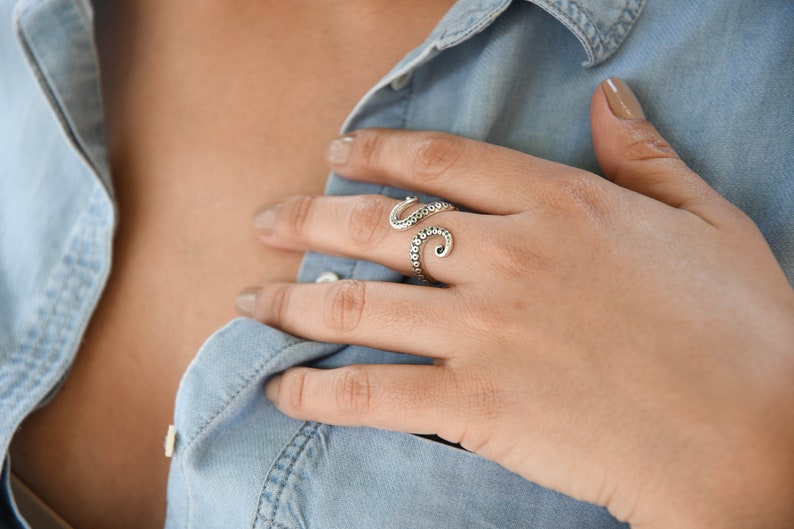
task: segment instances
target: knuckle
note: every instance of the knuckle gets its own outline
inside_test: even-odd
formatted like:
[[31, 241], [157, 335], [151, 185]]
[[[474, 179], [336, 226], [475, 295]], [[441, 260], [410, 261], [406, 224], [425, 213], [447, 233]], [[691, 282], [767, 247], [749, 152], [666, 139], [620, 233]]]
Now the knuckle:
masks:
[[463, 139], [455, 136], [443, 134], [427, 134], [414, 145], [411, 165], [413, 170], [417, 175], [427, 178], [437, 178], [448, 173], [451, 167], [462, 158], [467, 145]]
[[654, 131], [643, 129], [635, 129], [630, 140], [624, 147], [624, 159], [638, 161], [669, 158], [678, 161], [678, 155], [670, 144], [664, 138]]
[[357, 132], [353, 150], [350, 156], [355, 156], [357, 164], [366, 166], [375, 165], [384, 149], [384, 144], [387, 138], [380, 131], [370, 129]]
[[470, 298], [466, 307], [461, 309], [459, 313], [459, 328], [466, 328], [472, 327], [480, 329], [480, 336], [470, 336], [469, 340], [478, 352], [476, 357], [486, 359], [492, 358], [490, 352], [496, 350], [503, 344], [507, 346], [512, 333], [512, 329], [516, 326], [513, 306], [516, 304], [509, 292], [499, 292], [498, 302], [494, 302], [490, 295], [481, 294]]
[[469, 380], [469, 388], [465, 402], [465, 406], [468, 411], [469, 416], [483, 420], [488, 420], [497, 418], [502, 414], [505, 407], [504, 402], [504, 395], [498, 384], [494, 383], [491, 379], [482, 375], [477, 376], [472, 376]]
[[386, 236], [389, 226], [386, 220], [388, 217], [388, 210], [385, 202], [374, 197], [364, 197], [349, 211], [348, 226], [348, 232], [353, 241], [363, 246], [370, 246], [379, 243]]
[[302, 412], [304, 409], [304, 403], [308, 401], [305, 397], [307, 386], [306, 380], [308, 373], [307, 369], [295, 368], [284, 372], [280, 388], [279, 402], [283, 404], [287, 411], [294, 412]]
[[267, 296], [260, 296], [260, 298], [267, 299], [268, 303], [258, 303], [258, 307], [261, 307], [262, 312], [259, 319], [266, 323], [279, 324], [284, 322], [288, 313], [287, 309], [291, 292], [291, 285], [272, 285], [262, 292], [267, 292]]
[[327, 294], [325, 316], [325, 323], [334, 333], [347, 333], [356, 329], [361, 321], [366, 301], [366, 283], [358, 280], [342, 280], [332, 284]]
[[488, 441], [488, 435], [483, 435], [494, 421], [499, 420], [505, 412], [506, 407], [506, 396], [499, 383], [483, 373], [472, 373], [467, 371], [459, 374], [448, 374], [445, 387], [447, 394], [443, 397], [454, 404], [454, 420], [450, 422], [456, 426], [451, 430], [446, 430], [441, 433], [442, 437], [457, 441], [469, 451], [479, 452]]
[[576, 174], [559, 178], [552, 187], [552, 203], [558, 210], [577, 217], [583, 217], [589, 221], [600, 219], [606, 202], [605, 189], [600, 180], [592, 174]]
[[493, 262], [494, 268], [498, 275], [506, 279], [515, 280], [525, 278], [529, 272], [538, 268], [538, 263], [539, 257], [538, 252], [523, 241], [506, 241], [494, 248], [489, 248], [490, 252], [489, 254], [494, 256]]
[[371, 383], [367, 369], [362, 366], [349, 366], [344, 368], [340, 368], [339, 378], [336, 387], [336, 406], [344, 413], [353, 416], [361, 417], [368, 414], [372, 405], [372, 390]]
[[286, 199], [282, 204], [277, 219], [281, 231], [294, 236], [300, 236], [304, 235], [312, 209], [314, 197], [309, 195], [298, 195]]

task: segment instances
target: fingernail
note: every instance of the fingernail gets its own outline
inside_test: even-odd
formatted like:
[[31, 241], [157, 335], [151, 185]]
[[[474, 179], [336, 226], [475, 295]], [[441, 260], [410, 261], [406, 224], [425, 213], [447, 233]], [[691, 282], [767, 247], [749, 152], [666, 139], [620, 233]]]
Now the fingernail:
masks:
[[247, 316], [252, 316], [254, 313], [257, 297], [261, 291], [261, 287], [249, 287], [240, 292], [235, 299], [235, 305], [239, 312]]
[[326, 157], [330, 166], [341, 166], [346, 164], [348, 159], [351, 148], [354, 140], [354, 136], [348, 134], [335, 138], [330, 144], [327, 150]]
[[270, 379], [267, 383], [265, 387], [265, 397], [276, 405], [278, 405], [278, 399], [279, 391], [282, 375], [276, 375]]
[[602, 86], [612, 113], [617, 117], [623, 119], [645, 119], [645, 115], [639, 102], [633, 92], [629, 87], [622, 79], [615, 77], [611, 77], [602, 82]]
[[269, 233], [273, 231], [275, 227], [277, 213], [282, 204], [278, 203], [259, 208], [254, 214], [252, 218], [252, 225], [255, 230], [262, 233]]

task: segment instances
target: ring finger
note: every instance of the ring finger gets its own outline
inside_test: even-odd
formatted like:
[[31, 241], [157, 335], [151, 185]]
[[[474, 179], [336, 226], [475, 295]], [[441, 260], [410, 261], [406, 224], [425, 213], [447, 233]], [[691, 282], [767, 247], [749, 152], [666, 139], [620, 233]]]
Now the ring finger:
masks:
[[[355, 196], [293, 196], [274, 206], [260, 210], [254, 218], [254, 224], [262, 241], [273, 247], [301, 251], [309, 250], [376, 262], [408, 276], [416, 272], [416, 263], [421, 264], [421, 269], [432, 278], [448, 284], [460, 284], [473, 277], [477, 272], [470, 266], [473, 260], [459, 257], [475, 251], [478, 245], [476, 233], [483, 222], [488, 223], [499, 217], [449, 211], [427, 216], [409, 229], [396, 230], [389, 223], [390, 212], [399, 202], [381, 195], [359, 195]], [[436, 248], [447, 248], [446, 254], [442, 255], [436, 253]], [[417, 208], [413, 208], [402, 214], [403, 219]], [[427, 233], [424, 228], [439, 228]]]

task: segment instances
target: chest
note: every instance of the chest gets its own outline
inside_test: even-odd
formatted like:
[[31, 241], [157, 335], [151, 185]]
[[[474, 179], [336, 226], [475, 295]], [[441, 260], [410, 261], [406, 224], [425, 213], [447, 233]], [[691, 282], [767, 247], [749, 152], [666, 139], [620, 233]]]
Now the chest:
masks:
[[321, 193], [328, 174], [322, 153], [355, 104], [377, 80], [426, 35], [450, 2], [429, 7], [410, 2], [394, 2], [386, 11], [360, 8], [353, 17], [329, 9], [323, 18], [301, 3], [285, 8], [266, 2], [232, 11], [177, 2], [165, 2], [149, 9], [129, 5], [110, 14], [98, 9], [97, 19], [108, 147], [119, 217], [109, 281], [82, 343], [71, 374], [54, 401], [26, 420], [11, 449], [15, 473], [54, 509], [77, 527], [162, 527], [169, 460], [162, 457], [162, 438], [173, 414], [173, 404], [179, 379], [205, 338], [236, 315], [233, 301], [238, 290], [261, 281], [294, 280], [302, 255], [266, 249], [257, 242], [249, 223], [255, 209], [295, 193]]

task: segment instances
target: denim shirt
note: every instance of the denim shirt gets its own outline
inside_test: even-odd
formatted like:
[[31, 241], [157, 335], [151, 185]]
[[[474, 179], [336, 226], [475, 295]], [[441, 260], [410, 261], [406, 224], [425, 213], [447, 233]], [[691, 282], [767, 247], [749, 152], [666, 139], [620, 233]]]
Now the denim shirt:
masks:
[[[658, 0], [459, 0], [422, 44], [403, 59], [352, 110], [342, 131], [371, 127], [441, 130], [517, 149], [541, 157], [598, 172], [590, 140], [588, 105], [593, 88], [606, 76], [621, 76], [635, 89], [648, 117], [693, 168], [758, 223], [790, 281], [794, 282], [794, 180], [791, 153], [794, 140], [794, 4], [785, 0]], [[347, 428], [294, 420], [279, 414], [263, 396], [263, 382], [271, 375], [297, 363], [326, 367], [355, 363], [422, 362], [417, 358], [364, 348], [305, 341], [244, 318], [231, 321], [206, 341], [183, 376], [178, 393], [174, 421], [176, 436], [168, 488], [167, 528], [304, 528], [443, 527], [608, 528], [624, 526], [599, 507], [577, 501], [527, 481], [476, 455], [416, 436], [364, 428]], [[86, 0], [0, 0], [0, 444], [5, 455], [12, 435], [27, 415], [50, 398], [67, 375], [80, 341], [108, 277], [117, 212], [104, 141], [102, 109], [90, 3]], [[299, 281], [312, 281], [327, 270], [345, 278], [402, 282], [406, 279], [373, 263], [308, 253], [299, 272]], [[326, 189], [329, 194], [381, 193], [403, 199], [404, 191], [347, 181], [331, 174]], [[8, 487], [9, 463], [6, 455], [0, 489], [0, 526], [23, 528]]]

